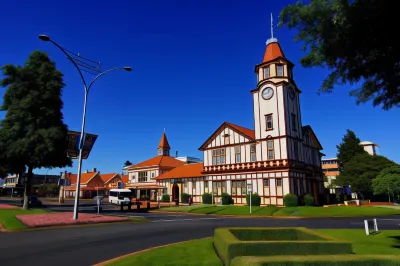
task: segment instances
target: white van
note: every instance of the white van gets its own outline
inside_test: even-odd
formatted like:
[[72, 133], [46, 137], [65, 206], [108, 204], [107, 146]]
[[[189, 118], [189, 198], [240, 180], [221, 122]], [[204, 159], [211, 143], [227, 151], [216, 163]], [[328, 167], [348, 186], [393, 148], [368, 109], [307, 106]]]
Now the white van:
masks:
[[124, 204], [128, 204], [131, 200], [132, 196], [132, 191], [128, 189], [111, 189], [109, 192], [109, 203], [119, 205], [120, 205], [122, 201]]

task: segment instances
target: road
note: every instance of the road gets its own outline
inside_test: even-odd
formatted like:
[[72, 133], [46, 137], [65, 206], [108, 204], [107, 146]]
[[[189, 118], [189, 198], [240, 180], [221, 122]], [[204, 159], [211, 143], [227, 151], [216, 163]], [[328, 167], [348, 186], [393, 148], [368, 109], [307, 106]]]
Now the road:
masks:
[[[196, 216], [180, 214], [146, 213], [119, 213], [114, 210], [107, 212], [115, 214], [146, 217], [150, 219], [150, 223], [134, 224], [111, 224], [98, 226], [40, 230], [11, 233], [0, 233], [0, 262], [6, 262], [5, 265], [56, 265], [60, 266], [83, 265], [92, 265], [119, 256], [152, 247], [182, 241], [212, 236], [215, 228], [222, 227], [239, 227], [243, 226], [254, 227], [287, 227], [298, 226], [312, 228], [358, 228], [363, 231], [363, 218], [305, 219], [248, 218], [235, 218], [204, 216]], [[381, 230], [390, 229], [399, 229], [400, 217], [382, 217], [377, 220]]]

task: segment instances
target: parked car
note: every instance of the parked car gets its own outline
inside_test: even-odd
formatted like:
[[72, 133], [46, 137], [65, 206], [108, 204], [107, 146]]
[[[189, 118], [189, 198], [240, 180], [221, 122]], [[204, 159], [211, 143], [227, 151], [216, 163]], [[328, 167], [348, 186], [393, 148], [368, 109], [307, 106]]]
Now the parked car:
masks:
[[[34, 195], [30, 195], [32, 196], [29, 196], [29, 206], [38, 206], [38, 207], [42, 206], [42, 202], [41, 201], [38, 197], [39, 196]], [[21, 202], [23, 205], [24, 200], [22, 197]]]

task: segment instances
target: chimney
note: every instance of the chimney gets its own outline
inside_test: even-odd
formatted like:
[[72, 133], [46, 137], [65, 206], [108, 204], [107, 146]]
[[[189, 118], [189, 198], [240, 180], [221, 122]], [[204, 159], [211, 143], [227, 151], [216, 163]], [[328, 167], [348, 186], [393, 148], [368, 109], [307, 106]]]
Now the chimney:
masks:
[[178, 157], [178, 151], [176, 151], [176, 157]]
[[85, 170], [85, 173], [89, 173], [89, 171], [87, 170]]
[[98, 169], [94, 168], [93, 167], [92, 172], [96, 172], [97, 170]]

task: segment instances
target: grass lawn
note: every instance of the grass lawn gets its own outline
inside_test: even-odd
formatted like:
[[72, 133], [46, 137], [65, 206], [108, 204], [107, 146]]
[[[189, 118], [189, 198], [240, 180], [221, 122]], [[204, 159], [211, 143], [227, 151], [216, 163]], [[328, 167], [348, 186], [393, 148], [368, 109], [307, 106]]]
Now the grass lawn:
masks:
[[[362, 216], [369, 216], [392, 215], [396, 214], [400, 215], [400, 210], [396, 208], [390, 208], [366, 206], [361, 207], [357, 206], [346, 206], [324, 207], [309, 207], [305, 206], [295, 207], [285, 207], [264, 206], [260, 207], [252, 207], [252, 215], [263, 216], [292, 216], [315, 217], [330, 217], [345, 216], [349, 217]], [[169, 207], [160, 209], [162, 211], [185, 212], [190, 213], [224, 215], [250, 215], [249, 206], [227, 206], [205, 205], [195, 205], [193, 206]]]
[[16, 218], [16, 215], [25, 214], [38, 214], [47, 213], [47, 211], [42, 209], [32, 209], [28, 210], [16, 209], [0, 209], [0, 221], [5, 228], [11, 230], [16, 230], [28, 228], [27, 226], [23, 224], [20, 220]]
[[[127, 257], [108, 264], [117, 266], [130, 265], [162, 266], [183, 265], [198, 265], [223, 266], [221, 262], [214, 251], [212, 237], [206, 239], [194, 240], [189, 242], [183, 243], [148, 251]], [[387, 230], [375, 235], [366, 236], [363, 229], [322, 229], [316, 231], [343, 240], [349, 241], [353, 243], [353, 250], [356, 254], [385, 255], [398, 255], [400, 251], [400, 232], [397, 230]]]
[[208, 239], [193, 240], [189, 242], [178, 244], [144, 252], [139, 254], [130, 256], [108, 264], [117, 266], [132, 265], [161, 266], [177, 266], [181, 265], [196, 266], [224, 266], [214, 251], [213, 244], [213, 238], [206, 238]]

